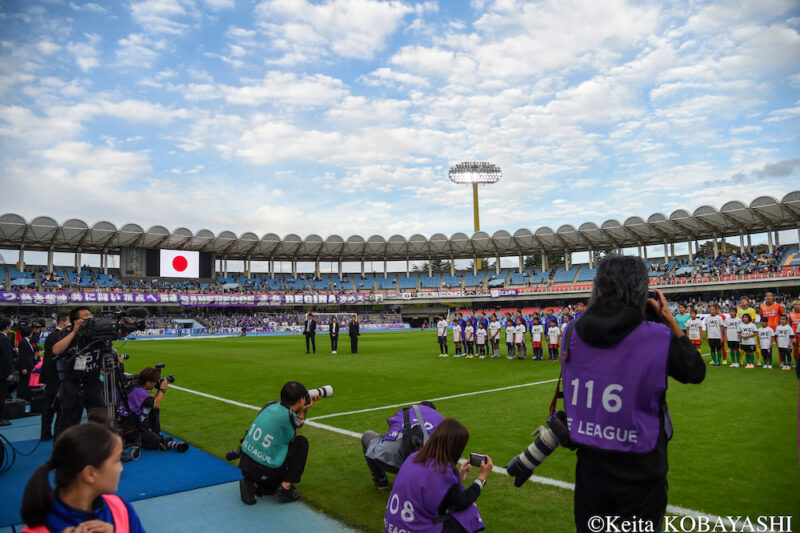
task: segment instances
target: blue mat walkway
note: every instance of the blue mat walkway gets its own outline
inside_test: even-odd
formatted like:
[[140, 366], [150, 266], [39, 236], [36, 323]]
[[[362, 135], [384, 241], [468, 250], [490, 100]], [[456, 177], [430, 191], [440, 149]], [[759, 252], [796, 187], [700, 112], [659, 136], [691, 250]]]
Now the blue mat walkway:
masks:
[[[232, 528], [236, 531], [346, 531], [337, 523], [301, 505], [280, 505], [267, 498], [260, 498], [258, 505], [246, 506], [239, 499], [238, 480], [241, 476], [239, 469], [192, 446], [186, 453], [143, 451], [141, 459], [125, 464], [117, 494], [136, 502], [134, 506], [148, 532], [169, 531], [219, 531]], [[12, 469], [0, 475], [0, 533], [12, 530], [7, 527], [20, 523], [19, 509], [25, 485], [35, 469], [49, 459], [52, 446], [51, 442], [42, 442], [30, 456], [17, 455]], [[12, 425], [0, 431], [20, 452], [27, 453], [37, 445], [40, 428], [40, 416], [13, 420]], [[184, 524], [177, 524], [177, 512]]]

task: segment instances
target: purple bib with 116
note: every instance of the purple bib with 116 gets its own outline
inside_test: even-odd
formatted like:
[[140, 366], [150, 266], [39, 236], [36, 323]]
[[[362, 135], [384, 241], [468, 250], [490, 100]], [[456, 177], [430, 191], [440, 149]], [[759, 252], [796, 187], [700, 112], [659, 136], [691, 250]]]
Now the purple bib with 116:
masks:
[[570, 437], [574, 443], [610, 451], [633, 453], [646, 453], [655, 449], [661, 429], [661, 417], [659, 404], [667, 388], [667, 365], [671, 331], [663, 324], [644, 321], [618, 344], [612, 347], [594, 347], [584, 342], [576, 333], [572, 332], [567, 359], [562, 362], [564, 406], [568, 421]]

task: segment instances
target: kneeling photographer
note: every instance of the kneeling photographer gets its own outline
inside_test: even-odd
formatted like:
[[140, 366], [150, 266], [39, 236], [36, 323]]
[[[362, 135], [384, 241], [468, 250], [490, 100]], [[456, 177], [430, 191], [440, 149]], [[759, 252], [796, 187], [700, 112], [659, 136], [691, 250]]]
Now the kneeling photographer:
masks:
[[[549, 429], [539, 428], [538, 439], [506, 466], [509, 475], [516, 476], [515, 484], [520, 487], [539, 464], [559, 445], [577, 449], [576, 484], [574, 500], [575, 525], [578, 532], [597, 531], [593, 517], [618, 517], [622, 520], [639, 519], [649, 522], [655, 531], [660, 530], [667, 503], [667, 444], [672, 436], [672, 425], [665, 398], [669, 375], [681, 383], [701, 383], [705, 376], [705, 366], [700, 354], [677, 324], [663, 295], [658, 291], [648, 291], [649, 275], [642, 260], [634, 257], [610, 256], [601, 261], [594, 281], [590, 305], [584, 314], [567, 328], [563, 335], [563, 357], [562, 361], [563, 395], [557, 391], [550, 408]], [[564, 411], [554, 411], [557, 398], [563, 398]]]
[[[167, 391], [168, 384], [175, 381], [172, 375], [162, 379], [159, 368], [145, 367], [136, 377], [136, 381], [129, 386], [117, 410], [119, 423], [126, 445], [140, 446], [147, 450], [157, 450], [164, 451], [172, 449], [182, 452], [188, 451], [188, 443], [175, 441], [170, 437], [161, 436], [160, 419], [160, 406]], [[150, 394], [150, 390], [155, 390], [154, 394]]]
[[438, 424], [444, 420], [443, 416], [437, 412], [432, 402], [426, 401], [418, 405], [402, 408], [387, 420], [389, 428], [385, 436], [371, 430], [366, 431], [362, 436], [361, 442], [365, 459], [372, 476], [373, 482], [377, 488], [382, 489], [388, 488], [387, 472], [396, 474], [407, 457], [412, 453], [420, 449]]
[[[277, 494], [279, 502], [288, 503], [296, 501], [300, 497], [293, 485], [299, 483], [305, 467], [309, 449], [308, 439], [296, 434], [303, 424], [308, 410], [319, 396], [311, 396], [304, 385], [296, 381], [290, 381], [283, 385], [280, 394], [280, 403], [274, 401], [266, 404], [252, 423], [242, 440], [240, 449], [226, 453], [226, 459], [231, 460], [240, 457], [239, 467], [244, 478], [240, 480], [240, 495], [243, 502], [249, 505], [256, 504], [256, 496]], [[333, 395], [332, 387], [324, 387], [331, 390], [326, 394]]]

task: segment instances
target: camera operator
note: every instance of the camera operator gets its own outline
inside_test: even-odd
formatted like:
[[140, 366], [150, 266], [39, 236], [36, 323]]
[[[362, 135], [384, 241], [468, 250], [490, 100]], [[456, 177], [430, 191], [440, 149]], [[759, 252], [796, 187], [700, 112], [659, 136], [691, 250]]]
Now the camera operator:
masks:
[[389, 429], [385, 435], [381, 435], [374, 431], [369, 430], [364, 433], [361, 440], [364, 456], [376, 487], [382, 490], [388, 488], [388, 480], [386, 473], [396, 474], [407, 457], [422, 446], [427, 439], [419, 432], [419, 438], [415, 438], [413, 429], [418, 427], [423, 428], [429, 437], [436, 426], [444, 420], [443, 416], [437, 412], [432, 402], [426, 401], [418, 405], [403, 408], [386, 420]]
[[281, 388], [280, 403], [273, 401], [264, 406], [253, 422], [242, 440], [240, 466], [243, 477], [240, 481], [240, 495], [243, 502], [248, 505], [256, 504], [256, 497], [276, 493], [280, 503], [288, 503], [296, 501], [300, 497], [293, 485], [300, 482], [308, 456], [309, 444], [305, 437], [297, 434], [304, 422], [307, 411], [314, 403], [304, 385], [296, 381], [289, 381]]
[[67, 314], [59, 313], [56, 317], [56, 324], [54, 328], [46, 338], [44, 344], [43, 362], [41, 371], [40, 380], [45, 386], [46, 395], [42, 413], [41, 426], [41, 440], [46, 441], [52, 439], [52, 428], [54, 415], [58, 410], [58, 403], [57, 394], [63, 375], [63, 362], [55, 360], [52, 350], [54, 345], [58, 340], [61, 333], [66, 327], [68, 319]]
[[[143, 449], [164, 451], [172, 449], [182, 452], [187, 451], [189, 447], [187, 443], [174, 441], [171, 437], [163, 437], [160, 433], [160, 406], [166, 393], [169, 381], [161, 377], [159, 368], [146, 367], [138, 375], [135, 383], [127, 392], [127, 409], [124, 401], [119, 403], [118, 414], [124, 440], [129, 445], [140, 442]], [[155, 389], [155, 394], [151, 395], [149, 391]]]
[[[594, 281], [590, 305], [584, 314], [565, 335], [565, 351], [562, 364], [564, 392], [564, 405], [569, 426], [569, 438], [577, 447], [576, 486], [574, 500], [574, 517], [578, 532], [590, 531], [588, 521], [593, 515], [635, 517], [651, 522], [655, 530], [659, 530], [667, 503], [667, 444], [672, 436], [672, 426], [665, 398], [668, 375], [682, 383], [701, 383], [706, 371], [702, 358], [670, 312], [668, 302], [658, 290], [648, 298], [648, 271], [640, 258], [609, 255], [600, 264]], [[646, 316], [661, 322], [648, 321]]]
[[60, 332], [59, 340], [53, 345], [52, 352], [54, 356], [63, 360], [64, 366], [64, 376], [59, 393], [59, 407], [56, 428], [56, 437], [64, 430], [73, 425], [80, 423], [83, 409], [104, 408], [102, 381], [100, 380], [101, 362], [96, 353], [82, 353], [89, 341], [83, 340], [78, 334], [84, 321], [92, 318], [92, 314], [87, 307], [78, 307], [70, 310], [69, 317], [71, 325]]
[[14, 365], [15, 353], [13, 348], [13, 344], [9, 336], [10, 332], [11, 321], [6, 317], [0, 317], [0, 426], [7, 426], [12, 423], [3, 417], [4, 412], [5, 402], [9, 395], [11, 385], [14, 379]]

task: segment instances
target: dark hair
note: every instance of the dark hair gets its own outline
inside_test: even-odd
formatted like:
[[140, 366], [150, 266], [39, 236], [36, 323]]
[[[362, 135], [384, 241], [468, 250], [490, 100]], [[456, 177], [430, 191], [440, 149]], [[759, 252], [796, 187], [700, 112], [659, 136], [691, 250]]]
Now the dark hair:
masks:
[[160, 370], [152, 367], [146, 367], [140, 371], [137, 378], [138, 384], [143, 386], [146, 382], [153, 381], [158, 382], [160, 378]]
[[43, 351], [43, 347], [37, 344], [34, 348], [33, 347], [34, 352], [38, 352]]
[[70, 310], [69, 315], [70, 322], [74, 324], [75, 321], [80, 319], [80, 312], [85, 310], [86, 311], [90, 311], [89, 307], [84, 306], [80, 306]]
[[750, 314], [748, 313], [743, 313], [742, 317], [742, 321], [746, 316], [749, 320], [750, 321], [752, 321], [752, 318]]
[[637, 309], [644, 315], [646, 304], [646, 298], [649, 282], [649, 275], [643, 261], [638, 257], [615, 255], [608, 255], [599, 263], [594, 282], [589, 306], [604, 309], [615, 309], [621, 307], [629, 307]]
[[430, 408], [436, 410], [435, 404], [431, 401], [423, 401], [419, 404]]
[[0, 317], [0, 331], [7, 329], [11, 324], [11, 322], [9, 318], [2, 316], [4, 317]]
[[69, 315], [64, 313], [58, 313], [56, 316], [56, 323], [59, 323], [66, 322], [69, 317]]
[[112, 454], [117, 435], [102, 425], [94, 423], [86, 423], [73, 426], [64, 431], [56, 440], [52, 450], [50, 460], [35, 471], [29, 480], [24, 491], [20, 513], [24, 523], [29, 526], [44, 525], [47, 515], [53, 510], [53, 491], [49, 482], [49, 471], [53, 468], [56, 489], [64, 489], [70, 485], [86, 466], [100, 467]]
[[282, 406], [289, 407], [293, 405], [302, 398], [308, 396], [308, 392], [305, 386], [301, 383], [297, 381], [289, 381], [282, 387], [280, 395], [280, 402]]
[[454, 468], [465, 448], [469, 438], [468, 430], [461, 423], [454, 419], [448, 418], [438, 424], [429, 439], [420, 450], [414, 460], [415, 463], [432, 464], [433, 468], [438, 471], [444, 473], [448, 467]]
[[28, 337], [32, 334], [33, 330], [33, 328], [29, 325], [24, 325], [19, 327], [18, 329], [22, 337]]

